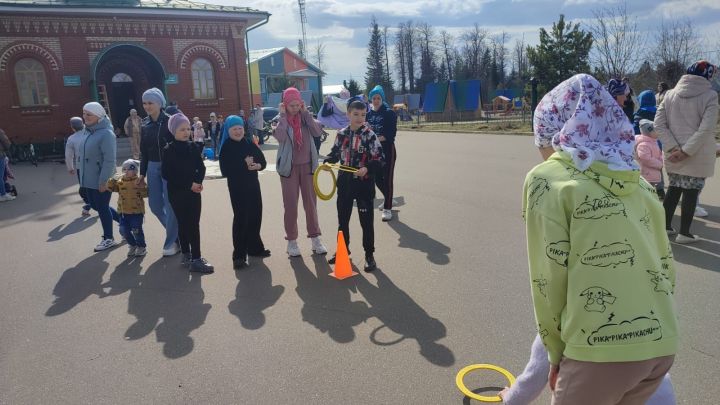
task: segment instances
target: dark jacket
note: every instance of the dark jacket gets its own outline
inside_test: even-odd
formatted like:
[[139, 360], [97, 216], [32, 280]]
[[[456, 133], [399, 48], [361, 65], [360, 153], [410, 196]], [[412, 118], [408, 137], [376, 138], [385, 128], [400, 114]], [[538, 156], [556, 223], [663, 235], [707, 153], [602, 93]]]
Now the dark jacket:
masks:
[[[0, 131], [0, 158], [5, 158], [9, 152], [10, 151], [11, 143], [9, 139], [5, 133], [1, 128]], [[0, 179], [1, 182], [3, 180], [1, 179]], [[1, 163], [4, 164], [4, 162]]]
[[374, 133], [378, 136], [384, 136], [386, 141], [390, 143], [394, 143], [397, 130], [397, 117], [394, 111], [384, 104], [376, 111], [371, 109], [367, 114], [367, 121]]
[[222, 128], [223, 128], [222, 124], [218, 121], [214, 124], [216, 124], [216, 131], [214, 135], [213, 136], [212, 129], [212, 123], [208, 121], [206, 125], [205, 131], [206, 133], [206, 137], [213, 139], [219, 139], [222, 135]]
[[633, 117], [633, 122], [634, 130], [635, 134], [640, 134], [639, 123], [641, 119], [647, 119], [654, 122], [656, 110], [656, 103], [655, 94], [650, 90], [645, 90], [639, 94], [638, 98], [640, 105], [639, 109], [635, 113]]
[[162, 176], [167, 182], [168, 190], [183, 191], [190, 191], [192, 183], [196, 183], [201, 184], [205, 176], [206, 169], [200, 152], [202, 148], [192, 142], [173, 141], [168, 144], [163, 151], [162, 156]]
[[245, 160], [246, 156], [252, 156], [255, 162], [261, 165], [261, 170], [265, 169], [267, 163], [264, 155], [260, 148], [255, 144], [244, 139], [240, 141], [236, 141], [230, 138], [223, 144], [223, 148], [219, 158], [221, 174], [228, 179], [228, 184], [233, 183], [237, 183], [241, 184], [253, 180], [257, 182], [258, 176], [258, 171], [252, 170], [248, 170]]
[[153, 121], [149, 116], [144, 118], [142, 122], [140, 147], [141, 155], [140, 174], [145, 177], [149, 161], [158, 162], [162, 161], [162, 154], [167, 144], [174, 141], [174, 137], [170, 132], [168, 128], [168, 122], [169, 116], [163, 111], [161, 111], [157, 121]]
[[[373, 130], [364, 125], [353, 132], [349, 126], [338, 131], [336, 137], [335, 141], [327, 158], [323, 162], [332, 163], [339, 163], [342, 165], [358, 168], [367, 167], [369, 173], [361, 180], [373, 179], [378, 171], [382, 167], [384, 156], [381, 144]], [[352, 174], [342, 171], [339, 176], [342, 177]]]

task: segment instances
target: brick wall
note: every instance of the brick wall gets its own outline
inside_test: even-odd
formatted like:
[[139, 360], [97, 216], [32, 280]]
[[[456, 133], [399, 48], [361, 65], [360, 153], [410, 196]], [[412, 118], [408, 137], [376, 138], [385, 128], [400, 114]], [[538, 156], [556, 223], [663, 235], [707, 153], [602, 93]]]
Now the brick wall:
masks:
[[[54, 137], [62, 137], [71, 134], [68, 123], [70, 117], [81, 115], [83, 104], [93, 99], [91, 63], [102, 49], [117, 43], [130, 43], [142, 46], [156, 56], [165, 69], [166, 75], [177, 74], [179, 84], [166, 84], [167, 99], [177, 102], [184, 113], [207, 120], [211, 112], [227, 115], [238, 113], [239, 109], [251, 110], [244, 41], [244, 26], [240, 23], [221, 23], [216, 20], [200, 21], [161, 21], [134, 17], [130, 20], [100, 16], [85, 19], [48, 16], [37, 18], [0, 14], [0, 95], [0, 125], [16, 143], [34, 142], [38, 143], [51, 142]], [[15, 62], [24, 57], [32, 57], [43, 64], [48, 84], [50, 104], [46, 106], [20, 107], [13, 70]], [[216, 100], [194, 100], [190, 63], [197, 57], [208, 59], [214, 66]], [[80, 76], [80, 87], [64, 87], [63, 76]], [[187, 51], [186, 66], [181, 68], [180, 62]], [[33, 46], [18, 47], [19, 43]]]

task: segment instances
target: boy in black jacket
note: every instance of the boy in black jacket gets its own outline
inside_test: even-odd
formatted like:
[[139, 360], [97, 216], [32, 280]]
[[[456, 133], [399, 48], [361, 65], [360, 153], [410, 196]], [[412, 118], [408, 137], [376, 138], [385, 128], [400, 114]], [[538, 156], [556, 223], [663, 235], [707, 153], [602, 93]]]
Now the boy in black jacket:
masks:
[[240, 117], [232, 115], [226, 119], [223, 131], [223, 138], [227, 138], [222, 144], [222, 153], [220, 153], [220, 169], [223, 176], [227, 178], [227, 183], [234, 215], [232, 231], [234, 252], [232, 257], [234, 270], [238, 270], [248, 266], [247, 256], [268, 257], [271, 253], [264, 245], [260, 236], [262, 217], [262, 199], [260, 185], [258, 179], [258, 171], [264, 170], [266, 166], [266, 160], [262, 151], [253, 141], [253, 133], [246, 133], [244, 129], [244, 120]]
[[178, 233], [181, 251], [183, 256], [182, 265], [190, 265], [190, 271], [207, 274], [214, 272], [214, 268], [201, 256], [200, 245], [200, 230], [199, 226], [201, 210], [201, 198], [200, 194], [203, 189], [202, 182], [204, 178], [206, 169], [197, 146], [190, 141], [192, 133], [189, 119], [181, 112], [170, 117], [168, 124], [169, 129], [174, 136], [174, 140], [167, 145], [162, 156], [162, 176], [167, 182], [169, 200], [178, 222]]
[[[348, 106], [347, 113], [350, 119], [350, 125], [338, 131], [334, 144], [328, 157], [324, 162], [339, 163], [346, 166], [350, 166], [360, 169], [354, 173], [340, 171], [337, 180], [337, 204], [339, 228], [343, 233], [349, 251], [350, 236], [349, 231], [349, 221], [352, 213], [353, 201], [357, 201], [358, 214], [363, 232], [363, 247], [365, 251], [366, 264], [363, 270], [370, 272], [376, 269], [376, 263], [374, 259], [374, 245], [373, 202], [375, 191], [374, 175], [381, 169], [383, 156], [382, 147], [374, 132], [368, 127], [364, 125], [368, 108], [362, 101], [352, 101]], [[335, 263], [335, 255], [329, 261], [330, 265]]]

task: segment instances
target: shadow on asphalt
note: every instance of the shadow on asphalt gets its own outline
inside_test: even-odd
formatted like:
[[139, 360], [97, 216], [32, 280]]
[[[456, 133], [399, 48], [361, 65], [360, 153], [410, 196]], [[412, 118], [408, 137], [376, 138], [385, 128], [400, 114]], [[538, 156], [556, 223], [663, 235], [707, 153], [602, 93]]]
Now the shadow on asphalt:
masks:
[[[452, 366], [456, 361], [451, 350], [437, 341], [445, 337], [447, 332], [444, 324], [437, 319], [432, 317], [407, 294], [396, 285], [379, 269], [371, 273], [363, 273], [345, 280], [336, 280], [328, 275], [332, 270], [325, 256], [312, 256], [316, 272], [312, 272], [301, 257], [291, 259], [291, 263], [297, 282], [296, 291], [304, 304], [301, 312], [303, 321], [310, 323], [337, 343], [348, 343], [355, 339], [354, 327], [375, 316], [383, 325], [372, 332], [369, 338], [375, 345], [390, 347], [407, 339], [414, 339], [419, 344], [419, 353], [431, 363], [444, 367]], [[387, 341], [378, 337], [382, 328], [387, 328], [395, 335], [401, 336]], [[359, 292], [367, 301], [352, 301], [350, 292]], [[366, 276], [377, 278], [377, 287], [370, 283]], [[360, 273], [359, 269], [353, 264], [353, 270]]]
[[382, 346], [390, 346], [407, 339], [417, 340], [420, 354], [433, 364], [444, 367], [452, 366], [455, 362], [454, 354], [449, 348], [437, 342], [446, 336], [447, 332], [445, 325], [438, 319], [432, 317], [406, 293], [393, 283], [387, 275], [379, 269], [368, 275], [377, 279], [377, 287], [373, 285], [364, 276], [356, 277], [358, 290], [365, 298], [370, 308], [370, 315], [375, 317], [394, 333], [403, 337], [390, 342], [381, 342], [378, 338], [378, 328], [371, 334], [370, 339], [374, 344]]
[[402, 248], [407, 248], [425, 252], [428, 260], [433, 263], [439, 265], [447, 265], [450, 261], [449, 254], [451, 251], [450, 247], [434, 239], [427, 234], [411, 228], [400, 220], [400, 214], [394, 210], [394, 218], [388, 224], [399, 236], [399, 241], [398, 246]]
[[55, 316], [60, 315], [70, 310], [93, 294], [103, 297], [102, 280], [105, 273], [110, 265], [104, 260], [108, 257], [109, 249], [101, 252], [95, 253], [78, 263], [76, 266], [64, 271], [53, 290], [53, 295], [56, 297], [51, 306], [46, 312], [46, 316]]
[[[312, 260], [317, 273], [313, 273], [304, 261], [303, 257], [290, 258], [290, 263], [297, 282], [296, 292], [304, 304], [301, 310], [302, 320], [312, 325], [323, 334], [327, 333], [330, 338], [338, 343], [349, 343], [355, 339], [355, 332], [353, 328], [368, 319], [369, 311], [366, 303], [362, 301], [351, 301], [351, 291], [356, 291], [355, 283], [358, 276], [343, 280], [338, 280], [328, 275], [331, 271], [326, 256], [313, 255]], [[359, 270], [353, 266], [354, 272]]]
[[109, 285], [112, 291], [129, 290], [128, 313], [134, 315], [137, 319], [135, 323], [129, 326], [125, 334], [126, 340], [137, 340], [145, 337], [155, 330], [157, 342], [163, 342], [163, 354], [167, 357], [173, 359], [185, 356], [192, 352], [195, 343], [189, 333], [204, 324], [211, 307], [210, 303], [204, 303], [205, 295], [201, 285], [202, 276], [188, 272], [187, 268], [180, 265], [180, 254], [170, 258], [160, 258], [149, 266], [143, 275], [131, 275], [136, 274], [131, 268], [127, 275], [119, 275], [115, 278], [116, 284]]
[[95, 216], [90, 217], [79, 217], [75, 219], [68, 224], [61, 224], [51, 230], [48, 234], [48, 242], [58, 241], [64, 237], [80, 232], [90, 227], [96, 223], [99, 217]]
[[248, 269], [235, 272], [238, 283], [236, 289], [235, 300], [231, 301], [228, 305], [229, 312], [238, 317], [242, 327], [251, 330], [259, 329], [265, 325], [266, 317], [263, 311], [275, 305], [284, 292], [285, 287], [281, 285], [272, 286], [272, 275], [268, 267], [261, 261], [251, 263]]
[[[703, 204], [700, 205], [710, 214], [705, 218], [694, 218], [691, 227], [691, 232], [702, 239], [698, 242], [688, 245], [684, 245], [672, 243], [673, 249], [673, 254], [676, 261], [711, 271], [720, 272], [720, 229], [717, 224], [720, 224], [720, 207]], [[680, 219], [676, 216], [672, 222], [679, 224]], [[674, 237], [670, 237], [672, 241]]]
[[[498, 387], [491, 386], [487, 387], [483, 387], [471, 390], [475, 394], [486, 396], [493, 396], [505, 388], [503, 387]], [[462, 401], [463, 405], [469, 405], [478, 403], [473, 401], [470, 397], [464, 396]]]

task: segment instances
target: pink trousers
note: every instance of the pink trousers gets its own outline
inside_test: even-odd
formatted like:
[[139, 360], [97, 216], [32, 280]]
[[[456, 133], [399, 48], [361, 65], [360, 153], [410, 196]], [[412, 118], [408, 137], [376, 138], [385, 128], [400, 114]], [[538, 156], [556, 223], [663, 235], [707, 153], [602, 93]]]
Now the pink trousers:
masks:
[[317, 211], [316, 196], [313, 185], [313, 176], [311, 164], [309, 161], [307, 164], [293, 165], [290, 176], [288, 177], [281, 177], [281, 184], [284, 208], [284, 224], [286, 235], [286, 240], [296, 240], [298, 237], [298, 227], [297, 223], [298, 213], [298, 199], [301, 194], [305, 213], [308, 237], [316, 237], [321, 235]]

